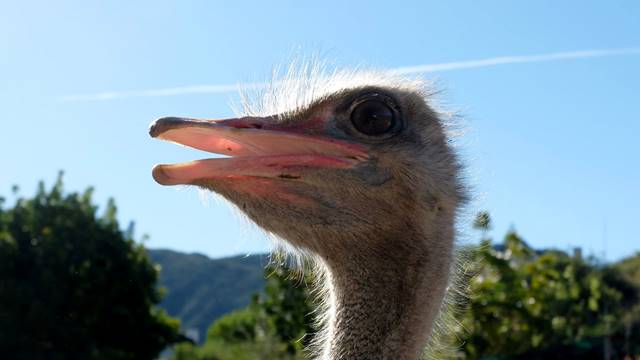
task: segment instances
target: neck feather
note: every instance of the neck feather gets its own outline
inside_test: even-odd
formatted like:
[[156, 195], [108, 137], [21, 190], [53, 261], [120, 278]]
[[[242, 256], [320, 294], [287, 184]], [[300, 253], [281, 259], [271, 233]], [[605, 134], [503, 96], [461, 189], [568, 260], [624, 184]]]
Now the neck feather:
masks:
[[375, 247], [375, 251], [363, 249], [361, 253], [352, 257], [323, 257], [327, 294], [327, 321], [321, 360], [381, 359], [414, 360], [419, 359], [441, 306], [448, 282], [452, 255], [452, 229], [443, 232], [428, 234], [408, 231], [400, 239], [396, 236], [384, 239], [377, 244], [389, 244]]

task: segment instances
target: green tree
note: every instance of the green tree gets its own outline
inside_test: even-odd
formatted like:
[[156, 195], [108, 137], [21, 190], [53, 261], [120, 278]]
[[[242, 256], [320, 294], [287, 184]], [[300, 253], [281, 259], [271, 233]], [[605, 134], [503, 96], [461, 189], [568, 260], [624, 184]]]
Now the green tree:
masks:
[[92, 202], [92, 188], [82, 193], [64, 194], [61, 173], [54, 186], [48, 191], [42, 182], [35, 196], [30, 199], [18, 198], [14, 206], [5, 209], [0, 202], [0, 353], [13, 359], [153, 359], [167, 346], [180, 339], [178, 333], [179, 323], [154, 306], [160, 299], [160, 293], [155, 286], [158, 272], [149, 261], [143, 247], [134, 243], [132, 226], [126, 231], [120, 230], [116, 217], [116, 207], [111, 199], [102, 216], [97, 216], [97, 208]]
[[179, 345], [174, 348], [173, 360], [276, 360], [304, 359], [303, 349], [311, 341], [313, 334], [313, 306], [308, 289], [304, 283], [310, 281], [310, 276], [304, 281], [292, 281], [299, 276], [285, 266], [268, 267], [264, 272], [267, 280], [263, 293], [255, 295], [247, 307], [228, 314], [214, 322], [209, 329], [204, 346]]
[[299, 353], [312, 339], [314, 332], [313, 326], [315, 305], [307, 285], [312, 281], [313, 274], [309, 272], [306, 278], [301, 278], [299, 274], [282, 265], [276, 267], [267, 269], [267, 280], [264, 295], [258, 299], [258, 306], [264, 313], [280, 341], [286, 344], [287, 350], [290, 354]]
[[[630, 304], [638, 300], [627, 297], [634, 290], [611, 268], [602, 266], [591, 259], [585, 260], [578, 256], [571, 256], [556, 250], [536, 251], [528, 246], [516, 232], [510, 231], [500, 245], [492, 246], [486, 237], [477, 254], [481, 269], [477, 275], [471, 279], [469, 310], [461, 319], [462, 329], [460, 336], [464, 342], [463, 351], [466, 358], [498, 357], [547, 358], [579, 358], [601, 357], [604, 342], [621, 330], [621, 320]], [[479, 226], [480, 231], [487, 229]]]
[[489, 212], [485, 211], [480, 211], [476, 216], [473, 223], [473, 228], [484, 231], [486, 231], [490, 230], [492, 225], [490, 216]]
[[640, 354], [640, 258], [640, 252], [609, 266], [609, 277], [614, 277], [619, 284], [620, 282], [632, 285], [627, 287], [623, 295], [624, 300], [625, 312], [622, 318], [622, 329], [619, 330], [620, 335], [620, 340], [623, 344], [625, 355], [629, 355]]

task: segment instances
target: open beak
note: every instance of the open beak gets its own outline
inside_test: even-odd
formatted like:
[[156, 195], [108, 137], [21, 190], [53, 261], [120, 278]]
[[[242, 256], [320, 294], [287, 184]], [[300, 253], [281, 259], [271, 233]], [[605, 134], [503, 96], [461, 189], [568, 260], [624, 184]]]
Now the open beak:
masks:
[[232, 157], [206, 159], [177, 164], [155, 166], [152, 173], [155, 181], [163, 185], [192, 184], [209, 179], [227, 179], [243, 177], [298, 179], [306, 168], [351, 168], [368, 158], [366, 150], [362, 145], [321, 136], [304, 134], [304, 129], [278, 126], [271, 118], [248, 117], [223, 120], [202, 120], [172, 117], [165, 117], [157, 120], [151, 126], [149, 132], [152, 137], [217, 154], [227, 155]]

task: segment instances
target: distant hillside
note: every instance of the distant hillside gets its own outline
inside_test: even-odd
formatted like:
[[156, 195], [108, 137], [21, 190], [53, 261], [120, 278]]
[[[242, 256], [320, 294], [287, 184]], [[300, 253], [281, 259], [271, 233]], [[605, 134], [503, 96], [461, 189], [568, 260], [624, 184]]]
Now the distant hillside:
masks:
[[262, 290], [265, 282], [263, 275], [264, 266], [267, 262], [266, 255], [241, 256], [218, 259], [211, 259], [201, 254], [187, 254], [169, 250], [154, 250], [148, 249], [148, 253], [153, 262], [161, 265], [160, 280], [160, 285], [165, 288], [166, 292], [161, 305], [171, 315], [180, 319], [183, 330], [198, 329], [200, 343], [205, 339], [208, 326], [216, 319], [224, 314], [247, 305], [251, 299], [251, 295]]

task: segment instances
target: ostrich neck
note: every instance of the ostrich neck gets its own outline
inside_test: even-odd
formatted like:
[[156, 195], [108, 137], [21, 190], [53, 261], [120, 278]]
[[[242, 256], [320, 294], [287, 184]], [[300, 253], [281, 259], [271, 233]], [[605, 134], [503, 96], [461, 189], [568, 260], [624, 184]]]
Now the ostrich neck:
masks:
[[403, 239], [392, 237], [380, 241], [373, 252], [370, 246], [352, 257], [325, 258], [328, 286], [328, 315], [327, 332], [322, 355], [322, 360], [384, 359], [418, 360], [427, 341], [444, 296], [450, 270], [452, 239], [438, 234], [427, 235], [414, 233], [407, 235], [406, 231]]

